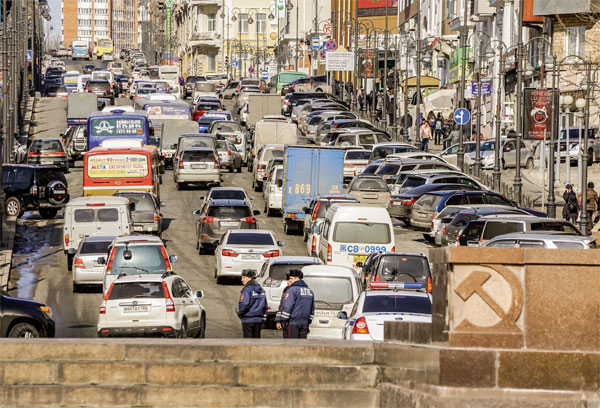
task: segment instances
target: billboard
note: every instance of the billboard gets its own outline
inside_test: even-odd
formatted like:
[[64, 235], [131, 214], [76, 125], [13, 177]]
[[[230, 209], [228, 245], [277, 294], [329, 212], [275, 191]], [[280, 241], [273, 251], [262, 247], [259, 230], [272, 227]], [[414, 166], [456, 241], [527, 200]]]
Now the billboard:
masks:
[[87, 173], [88, 177], [93, 178], [140, 178], [147, 177], [149, 173], [148, 167], [148, 156], [140, 154], [101, 154], [89, 156], [87, 164], [88, 164]]
[[[357, 0], [357, 17], [386, 16], [385, 12], [386, 0]], [[396, 16], [397, 12], [398, 0], [387, 0], [388, 12], [388, 16]]]
[[359, 67], [359, 77], [364, 78], [373, 78], [374, 71], [375, 67], [375, 54], [373, 49], [362, 49], [360, 51], [358, 69]]
[[524, 92], [523, 129], [523, 139], [538, 140], [543, 140], [546, 132], [546, 138], [551, 137], [552, 111], [552, 88], [525, 88]]

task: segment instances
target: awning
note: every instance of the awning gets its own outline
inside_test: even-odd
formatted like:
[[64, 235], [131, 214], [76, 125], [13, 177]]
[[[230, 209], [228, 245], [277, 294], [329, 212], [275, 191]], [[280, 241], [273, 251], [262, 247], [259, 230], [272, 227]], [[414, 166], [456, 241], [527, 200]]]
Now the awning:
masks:
[[[420, 76], [420, 86], [423, 88], [440, 88], [440, 80], [434, 77], [428, 76]], [[404, 89], [405, 82], [407, 82], [409, 88], [417, 88], [417, 77], [415, 76], [401, 82], [400, 86]]]

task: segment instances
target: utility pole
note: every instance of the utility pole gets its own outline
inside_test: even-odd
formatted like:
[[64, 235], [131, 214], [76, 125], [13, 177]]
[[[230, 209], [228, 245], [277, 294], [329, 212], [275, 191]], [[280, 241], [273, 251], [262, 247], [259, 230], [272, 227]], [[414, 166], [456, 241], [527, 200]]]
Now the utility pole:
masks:
[[385, 0], [385, 19], [384, 42], [384, 57], [383, 80], [382, 119], [382, 126], [385, 131], [387, 127], [387, 100], [388, 96], [387, 85], [387, 75], [388, 53], [388, 32], [389, 34], [388, 25], [388, 0]]
[[[465, 108], [465, 92], [467, 49], [466, 50], [468, 33], [467, 22], [468, 15], [467, 10], [467, 0], [464, 0], [463, 6], [464, 18], [462, 24], [463, 24], [460, 39], [460, 49], [462, 54], [461, 69], [460, 76], [461, 74], [460, 86], [459, 90], [460, 94], [460, 108]], [[457, 155], [457, 164], [462, 172], [464, 169], [464, 148], [463, 144], [464, 138], [464, 125], [460, 125], [460, 132], [459, 145]]]
[[522, 198], [521, 160], [521, 144], [523, 127], [522, 126], [523, 122], [522, 101], [523, 73], [523, 40], [522, 36], [523, 26], [523, 0], [519, 0], [519, 7], [518, 29], [517, 58], [517, 87], [515, 104], [516, 102], [516, 113], [515, 117], [517, 138], [516, 143], [516, 164], [514, 182], [514, 191], [516, 200], [518, 204], [521, 204]]
[[415, 144], [417, 144], [420, 136], [420, 128], [421, 124], [420, 119], [421, 116], [420, 107], [422, 101], [421, 94], [421, 3], [419, 0], [418, 5], [417, 19], [416, 30], [416, 54], [417, 58], [416, 71], [416, 90], [417, 94], [416, 101], [416, 116], [414, 120], [416, 128], [415, 137]]

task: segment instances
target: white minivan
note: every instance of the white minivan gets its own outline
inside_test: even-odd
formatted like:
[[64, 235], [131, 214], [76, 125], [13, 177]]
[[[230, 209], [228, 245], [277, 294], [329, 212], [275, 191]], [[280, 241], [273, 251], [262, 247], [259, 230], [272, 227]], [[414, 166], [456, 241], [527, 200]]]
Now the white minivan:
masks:
[[336, 203], [329, 208], [326, 214], [319, 245], [318, 256], [326, 265], [340, 265], [359, 269], [372, 252], [395, 252], [395, 245], [393, 225], [387, 209], [377, 205], [350, 203]]
[[362, 281], [359, 273], [352, 269], [344, 266], [330, 265], [311, 265], [302, 267], [303, 279], [310, 289], [314, 292], [315, 308], [314, 318], [309, 328], [309, 338], [343, 339], [343, 330], [346, 320], [337, 318], [340, 311], [350, 313], [363, 290]]
[[68, 270], [72, 271], [72, 262], [81, 240], [88, 236], [100, 235], [105, 236], [116, 236], [129, 235], [133, 230], [133, 224], [131, 216], [129, 200], [123, 197], [107, 196], [87, 196], [73, 199], [66, 205], [65, 209], [63, 233], [63, 244], [64, 252], [67, 256]]

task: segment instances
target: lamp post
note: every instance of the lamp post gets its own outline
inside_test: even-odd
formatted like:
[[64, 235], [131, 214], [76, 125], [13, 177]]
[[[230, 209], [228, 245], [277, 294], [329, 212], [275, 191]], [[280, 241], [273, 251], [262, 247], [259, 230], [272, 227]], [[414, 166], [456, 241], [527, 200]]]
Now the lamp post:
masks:
[[522, 199], [521, 159], [521, 142], [523, 134], [523, 123], [522, 100], [523, 76], [523, 48], [523, 12], [524, 0], [519, 0], [519, 9], [517, 34], [518, 38], [517, 45], [517, 78], [516, 101], [516, 115], [515, 113], [517, 141], [516, 142], [516, 164], [514, 182], [514, 192], [516, 197], [516, 201], [521, 205]]
[[259, 44], [259, 26], [257, 16], [259, 10], [255, 8], [249, 8], [248, 10], [247, 8], [248, 16], [248, 20], [247, 20], [249, 25], [253, 24], [256, 20], [256, 49], [257, 51], [255, 55], [256, 61], [255, 71], [257, 79], [259, 76], [259, 55], [258, 50], [260, 49]]
[[[279, 10], [276, 3], [273, 3], [269, 8], [270, 13], [268, 17], [268, 19], [272, 21], [276, 18], [277, 20], [277, 30], [276, 43], [274, 47], [273, 46], [274, 50], [279, 48], [279, 34], [280, 29], [279, 24]], [[277, 69], [277, 73], [281, 72], [280, 71], [280, 68], [279, 59], [275, 58], [276, 59]]]
[[[242, 53], [241, 32], [241, 22], [238, 27], [238, 42], [239, 46], [238, 49], [239, 55], [237, 71], [238, 69], [238, 76], [241, 81], [242, 75], [241, 67], [242, 65]], [[231, 11], [233, 15], [231, 18], [231, 22], [236, 22], [238, 18], [238, 14], [240, 14], [241, 10], [240, 8], [236, 7], [234, 7]]]
[[[230, 12], [229, 7], [225, 4], [225, 0], [223, 0], [222, 9], [220, 17], [223, 21], [223, 24], [226, 25], [226, 44], [227, 49], [226, 53], [228, 62], [227, 69], [227, 76], [230, 80], [231, 72], [231, 59], [230, 48], [229, 29], [230, 25], [229, 23], [230, 17]], [[226, 20], [228, 24], [224, 24]], [[228, 11], [226, 16], [225, 11]], [[227, 16], [227, 20], [226, 19]]]
[[[467, 8], [467, 0], [464, 0], [463, 7], [463, 26], [460, 35], [460, 48], [462, 53], [461, 68], [460, 83], [459, 92], [460, 108], [465, 108], [465, 97], [466, 75], [466, 71], [467, 49], [466, 51], [468, 32], [467, 19], [468, 17]], [[457, 154], [457, 164], [462, 172], [464, 169], [464, 125], [460, 125], [460, 131], [459, 144]]]

